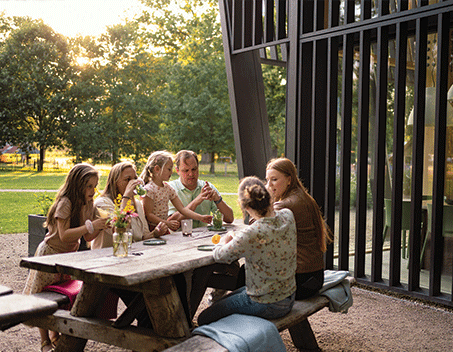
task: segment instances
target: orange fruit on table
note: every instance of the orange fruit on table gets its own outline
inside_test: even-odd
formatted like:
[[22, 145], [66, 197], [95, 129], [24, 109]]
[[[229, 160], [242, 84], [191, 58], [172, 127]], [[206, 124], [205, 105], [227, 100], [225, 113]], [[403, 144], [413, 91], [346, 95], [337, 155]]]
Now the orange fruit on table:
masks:
[[213, 235], [211, 239], [212, 241], [213, 242], [211, 243], [218, 244], [221, 238], [222, 237], [218, 234], [214, 234], [216, 235]]

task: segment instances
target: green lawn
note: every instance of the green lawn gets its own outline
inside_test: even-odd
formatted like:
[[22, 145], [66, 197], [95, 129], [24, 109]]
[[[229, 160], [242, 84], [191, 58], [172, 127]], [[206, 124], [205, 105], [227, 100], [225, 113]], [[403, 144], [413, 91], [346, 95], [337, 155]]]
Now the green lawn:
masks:
[[[2, 216], [0, 219], [0, 234], [15, 233], [28, 232], [28, 214], [35, 214], [39, 212], [37, 196], [42, 195], [42, 192], [0, 192], [0, 209]], [[8, 171], [6, 172], [0, 172], [0, 189], [7, 189], [28, 190], [32, 189], [41, 190], [57, 190], [64, 182], [67, 173], [42, 173], [18, 171], [14, 172]], [[200, 170], [200, 179], [208, 181], [214, 184], [217, 189], [222, 193], [234, 193], [234, 195], [223, 195], [223, 199], [233, 208], [235, 218], [242, 218], [242, 213], [237, 203], [237, 198], [236, 194], [239, 181], [237, 175], [237, 169], [229, 164], [227, 175], [225, 175], [223, 164], [219, 164], [216, 168], [217, 175], [211, 175], [207, 173], [209, 169], [207, 165], [201, 165]], [[105, 185], [107, 177], [104, 171], [99, 182], [98, 189], [102, 190]], [[54, 198], [55, 192], [48, 192], [46, 193]], [[178, 176], [175, 172], [171, 178], [175, 180]]]

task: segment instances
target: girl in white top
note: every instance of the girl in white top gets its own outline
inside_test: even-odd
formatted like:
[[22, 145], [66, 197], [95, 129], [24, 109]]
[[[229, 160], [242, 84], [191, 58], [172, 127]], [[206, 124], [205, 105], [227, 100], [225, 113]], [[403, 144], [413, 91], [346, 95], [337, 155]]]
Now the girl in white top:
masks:
[[289, 313], [294, 303], [296, 287], [295, 276], [297, 258], [296, 253], [297, 242], [295, 221], [292, 212], [288, 209], [274, 211], [270, 196], [264, 184], [256, 177], [247, 177], [239, 185], [239, 202], [243, 211], [247, 213], [256, 220], [253, 224], [233, 235], [229, 233], [223, 236], [219, 244], [215, 247], [213, 255], [216, 262], [225, 263], [231, 263], [240, 258], [245, 258], [246, 286], [238, 289], [216, 302], [200, 314], [198, 320], [199, 325], [207, 324], [234, 313], [258, 316], [267, 319], [279, 318]]
[[176, 231], [180, 226], [179, 221], [175, 220], [168, 221], [168, 203], [170, 200], [177, 210], [186, 217], [201, 221], [206, 223], [210, 223], [212, 219], [212, 215], [201, 215], [196, 213], [189, 209], [184, 207], [176, 192], [168, 183], [173, 171], [173, 164], [172, 155], [165, 151], [157, 151], [151, 154], [143, 171], [140, 176], [145, 183], [145, 188], [147, 192], [143, 199], [143, 203], [145, 214], [151, 230], [160, 222], [165, 223], [171, 230]]
[[[142, 203], [135, 199], [135, 188], [144, 181], [137, 178], [135, 165], [130, 162], [126, 161], [115, 164], [110, 171], [108, 177], [106, 186], [101, 195], [93, 203], [98, 209], [102, 209], [107, 214], [113, 214], [115, 207], [114, 201], [117, 199], [118, 195], [122, 196], [120, 205], [120, 209], [124, 208], [129, 200], [134, 207], [136, 212], [140, 216], [131, 218], [131, 231], [133, 235], [133, 242], [139, 241], [154, 237], [158, 237], [165, 234], [169, 228], [164, 223], [160, 223], [154, 230], [150, 232], [148, 226]], [[101, 232], [91, 243], [91, 249], [95, 249], [113, 246], [113, 229], [109, 228]]]

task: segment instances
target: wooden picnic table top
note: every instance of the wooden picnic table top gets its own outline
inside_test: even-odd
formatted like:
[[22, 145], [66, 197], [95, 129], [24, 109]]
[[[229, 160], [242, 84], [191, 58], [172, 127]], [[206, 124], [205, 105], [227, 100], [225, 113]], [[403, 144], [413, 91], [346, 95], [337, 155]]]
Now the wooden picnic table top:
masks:
[[[198, 251], [198, 245], [212, 244], [211, 238], [216, 232], [203, 227], [194, 229], [193, 237], [183, 237], [180, 231], [160, 237], [168, 242], [164, 245], [145, 245], [143, 241], [133, 243], [126, 258], [114, 258], [112, 248], [108, 248], [44, 256], [22, 258], [19, 266], [46, 272], [57, 272], [70, 275], [85, 282], [127, 287], [142, 284], [152, 280], [170, 276], [214, 263], [211, 251]], [[238, 229], [241, 225], [237, 222], [233, 224], [225, 224], [226, 231]]]

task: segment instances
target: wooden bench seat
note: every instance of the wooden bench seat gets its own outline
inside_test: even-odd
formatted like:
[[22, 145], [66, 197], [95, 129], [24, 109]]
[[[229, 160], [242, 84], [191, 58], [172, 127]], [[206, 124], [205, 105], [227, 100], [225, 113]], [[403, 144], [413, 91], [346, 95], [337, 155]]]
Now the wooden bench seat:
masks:
[[[329, 305], [329, 300], [324, 296], [319, 295], [300, 301], [296, 301], [293, 308], [290, 313], [282, 318], [271, 320], [280, 332], [289, 329], [294, 345], [301, 350], [319, 350], [314, 334], [307, 319], [308, 317]], [[228, 350], [210, 338], [200, 335], [195, 335], [179, 344], [165, 350], [165, 352], [181, 352], [185, 351], [200, 352], [228, 352]]]
[[59, 306], [69, 303], [69, 300], [67, 296], [53, 292], [44, 292], [31, 295], [15, 294], [12, 289], [0, 285], [0, 330], [4, 331], [12, 327], [28, 320], [33, 317], [51, 314], [57, 310]]

